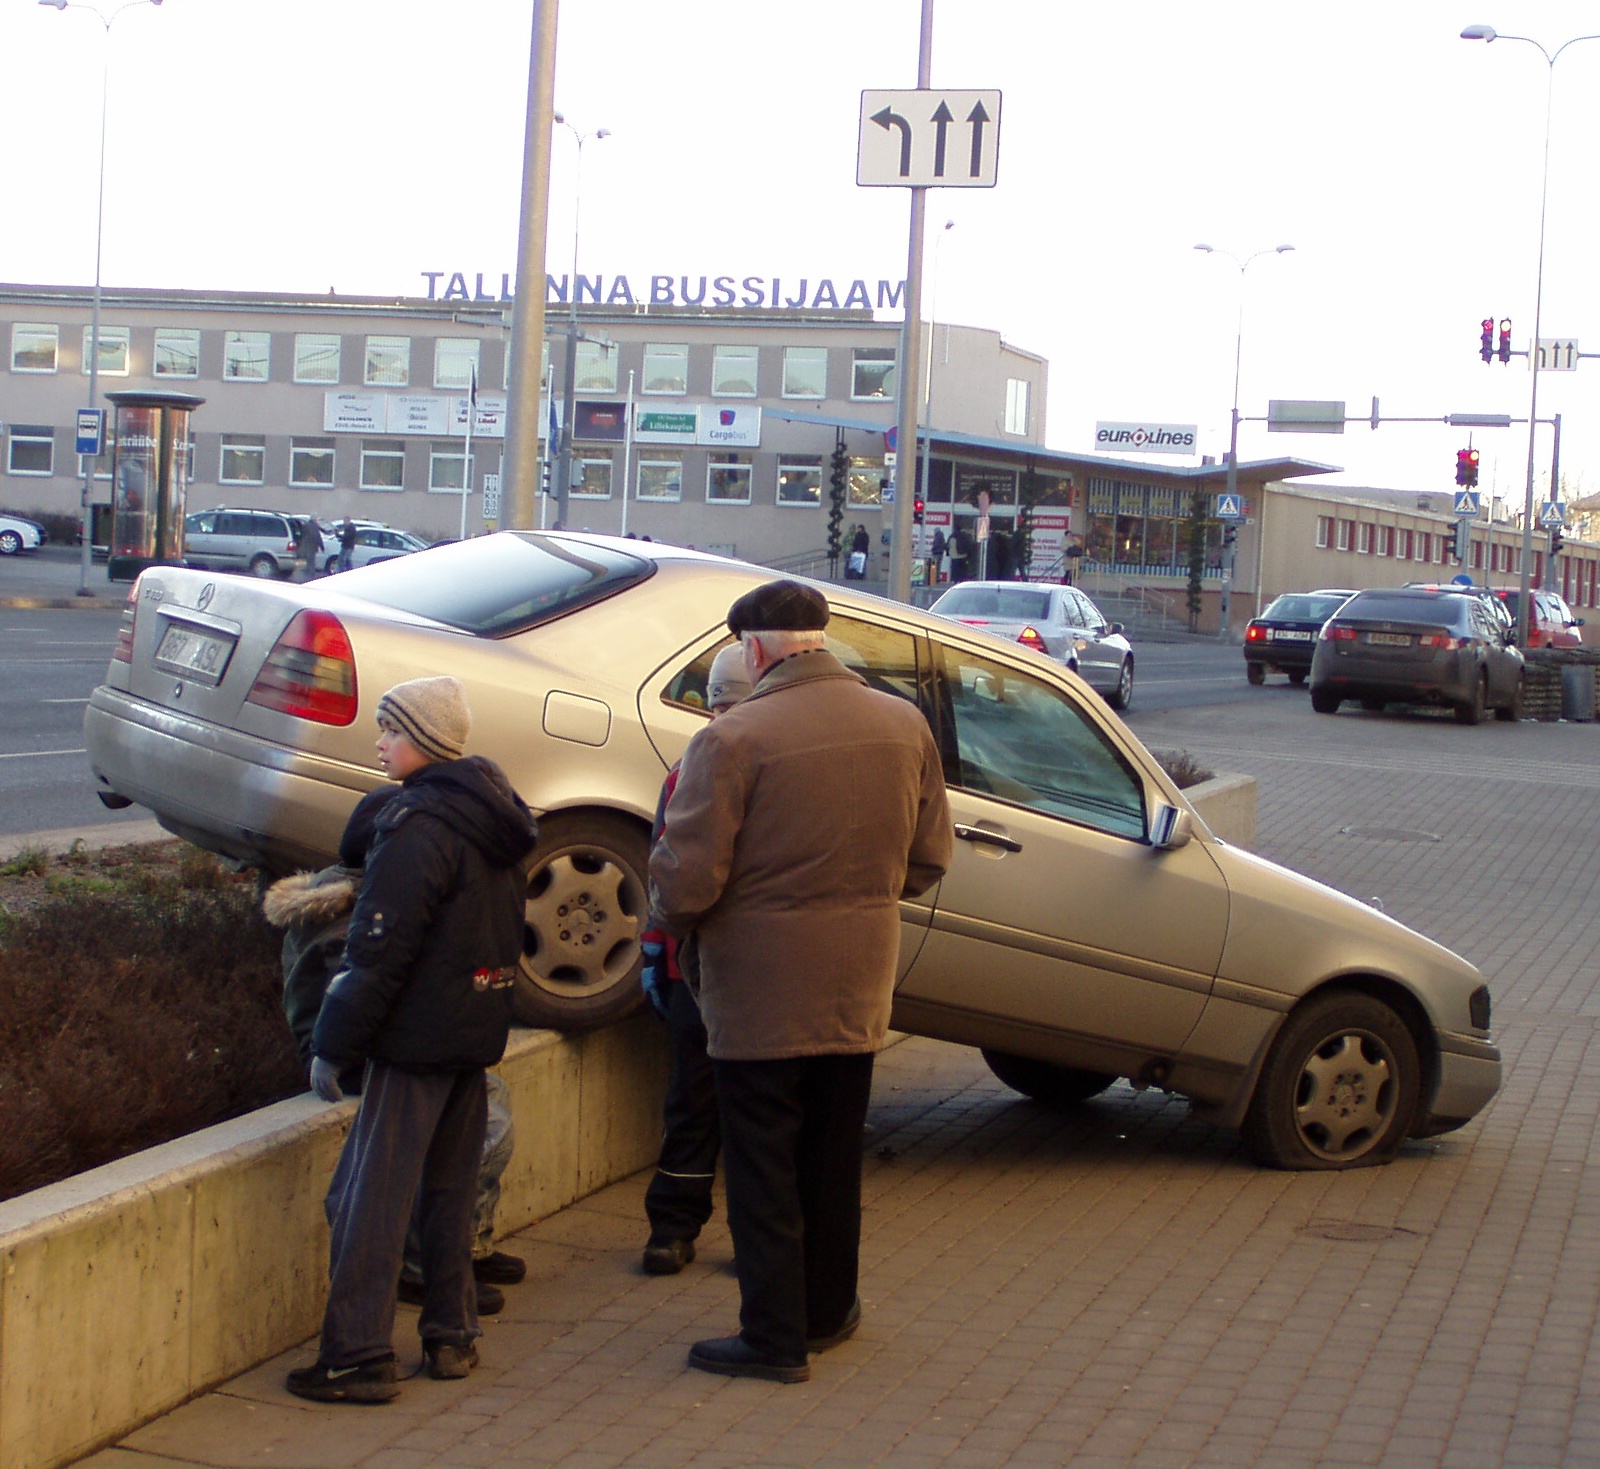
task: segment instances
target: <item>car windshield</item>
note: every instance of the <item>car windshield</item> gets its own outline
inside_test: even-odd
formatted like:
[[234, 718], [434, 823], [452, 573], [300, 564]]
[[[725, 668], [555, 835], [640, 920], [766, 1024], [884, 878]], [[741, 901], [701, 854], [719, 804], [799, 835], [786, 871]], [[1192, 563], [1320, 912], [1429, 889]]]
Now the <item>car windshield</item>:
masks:
[[1321, 596], [1309, 594], [1286, 594], [1276, 599], [1262, 616], [1267, 619], [1323, 622], [1333, 615], [1347, 599], [1343, 595]]
[[[1513, 621], [1517, 617], [1520, 600], [1520, 593], [1516, 591], [1501, 591], [1494, 593]], [[1537, 598], [1534, 604], [1537, 608]]]
[[1465, 608], [1465, 598], [1453, 593], [1372, 592], [1360, 594], [1346, 605], [1341, 620], [1351, 619], [1433, 623], [1448, 625], [1456, 624]]
[[615, 549], [527, 532], [504, 532], [485, 538], [433, 548], [424, 553], [387, 560], [340, 575], [339, 590], [374, 604], [426, 617], [485, 638], [510, 635], [553, 619], [646, 580], [655, 570], [654, 563]]
[[1042, 620], [1048, 616], [1050, 593], [1048, 589], [1023, 587], [1005, 588], [971, 586], [955, 588], [943, 596], [934, 610], [945, 616], [990, 618], [1012, 621]]

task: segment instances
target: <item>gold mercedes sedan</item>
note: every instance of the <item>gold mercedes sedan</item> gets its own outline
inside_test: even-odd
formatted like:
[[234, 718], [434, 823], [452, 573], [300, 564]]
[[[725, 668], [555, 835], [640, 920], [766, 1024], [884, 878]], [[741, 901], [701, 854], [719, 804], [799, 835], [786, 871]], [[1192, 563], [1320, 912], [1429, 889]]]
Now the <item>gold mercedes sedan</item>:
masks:
[[[894, 1025], [906, 1031], [979, 1047], [1001, 1081], [1046, 1103], [1082, 1102], [1119, 1079], [1184, 1094], [1203, 1115], [1239, 1129], [1260, 1161], [1285, 1168], [1336, 1169], [1387, 1161], [1405, 1140], [1460, 1128], [1493, 1098], [1502, 1077], [1485, 978], [1463, 958], [1359, 902], [1215, 838], [1145, 748], [1080, 678], [1055, 661], [971, 627], [829, 584], [829, 647], [873, 687], [918, 704], [942, 752], [956, 839], [952, 868], [934, 891], [905, 904]], [[374, 751], [376, 699], [394, 682], [447, 672], [464, 681], [474, 713], [473, 749], [499, 760], [539, 818], [517, 1004], [525, 1022], [569, 1031], [609, 1023], [636, 1009], [649, 825], [664, 773], [706, 718], [705, 680], [732, 600], [773, 574], [759, 567], [653, 543], [565, 533], [501, 532], [297, 586], [166, 566], [147, 569], [131, 590], [116, 653], [85, 714], [89, 764], [106, 803], [146, 805], [170, 831], [227, 857], [275, 872], [327, 862], [354, 802], [384, 781]]]

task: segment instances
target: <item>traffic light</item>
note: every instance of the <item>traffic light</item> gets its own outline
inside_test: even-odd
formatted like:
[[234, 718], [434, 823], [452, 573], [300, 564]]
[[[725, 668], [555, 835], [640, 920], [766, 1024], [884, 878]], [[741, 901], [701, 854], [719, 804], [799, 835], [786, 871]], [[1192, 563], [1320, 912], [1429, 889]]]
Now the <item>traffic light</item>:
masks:
[[1222, 544], [1225, 549], [1231, 549], [1236, 545], [1238, 534], [1237, 527], [1231, 523], [1224, 526], [1222, 534]]
[[1549, 540], [1549, 553], [1552, 558], [1559, 555], [1563, 548], [1564, 539], [1562, 527], [1558, 525], [1550, 527]]
[[920, 495], [913, 499], [913, 520], [916, 525], [923, 525], [925, 517], [925, 501]]
[[1456, 482], [1458, 486], [1471, 488], [1478, 486], [1480, 452], [1470, 447], [1457, 451]]
[[1511, 318], [1504, 318], [1499, 321], [1498, 360], [1503, 364], [1509, 363], [1511, 355]]
[[1491, 363], [1495, 354], [1494, 328], [1495, 323], [1493, 318], [1482, 319], [1481, 328], [1481, 345], [1480, 350], [1482, 359], [1485, 364]]
[[552, 493], [552, 460], [547, 457], [543, 463], [541, 471], [541, 493], [549, 497]]
[[1462, 521], [1457, 520], [1447, 524], [1446, 531], [1441, 537], [1443, 560], [1448, 561], [1459, 561], [1458, 541], [1459, 531]]
[[1465, 518], [1459, 518], [1456, 522], [1453, 555], [1457, 562], [1465, 565], [1469, 559], [1471, 542], [1471, 521]]

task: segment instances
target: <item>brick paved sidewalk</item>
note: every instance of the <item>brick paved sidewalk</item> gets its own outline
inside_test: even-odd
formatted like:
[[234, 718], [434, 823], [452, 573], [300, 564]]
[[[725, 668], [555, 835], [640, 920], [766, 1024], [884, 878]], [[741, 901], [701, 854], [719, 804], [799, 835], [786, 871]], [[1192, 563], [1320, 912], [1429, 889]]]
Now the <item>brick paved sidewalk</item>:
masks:
[[[305, 1405], [282, 1391], [283, 1371], [312, 1357], [312, 1343], [149, 1425], [90, 1461], [98, 1469], [193, 1465], [369, 1466], [381, 1469], [516, 1465], [722, 1469], [758, 1465], [1002, 1466], [1535, 1466], [1600, 1462], [1600, 1172], [1591, 1162], [1600, 1098], [1600, 1055], [1594, 1060], [1600, 729], [1526, 724], [1469, 729], [1428, 717], [1311, 716], [1302, 692], [1274, 698], [1256, 704], [1134, 717], [1142, 739], [1262, 776], [1259, 847], [1266, 853], [1367, 898], [1471, 957], [1490, 973], [1508, 1076], [1502, 1097], [1466, 1130], [1407, 1148], [1391, 1167], [1337, 1174], [1285, 1174], [1255, 1168], [1233, 1135], [1189, 1120], [1183, 1102], [1121, 1085], [1086, 1107], [1052, 1114], [1007, 1092], [972, 1052], [918, 1039], [896, 1046], [879, 1061], [866, 1180], [862, 1331], [815, 1362], [812, 1382], [788, 1387], [711, 1377], [685, 1368], [688, 1344], [735, 1327], [738, 1297], [719, 1209], [698, 1262], [677, 1278], [640, 1275], [643, 1174], [520, 1235], [532, 1271], [486, 1331], [483, 1368], [467, 1383], [408, 1382], [398, 1404], [372, 1409]], [[407, 1311], [396, 1337], [418, 1359]]]

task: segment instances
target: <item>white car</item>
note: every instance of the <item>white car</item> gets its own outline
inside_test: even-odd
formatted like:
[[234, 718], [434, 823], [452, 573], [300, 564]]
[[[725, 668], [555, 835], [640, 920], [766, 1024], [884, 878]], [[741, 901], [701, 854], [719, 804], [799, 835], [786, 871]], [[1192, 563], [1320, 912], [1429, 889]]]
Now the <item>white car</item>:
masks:
[[38, 549], [46, 539], [43, 527], [36, 522], [13, 514], [0, 512], [0, 555], [10, 556], [25, 551]]

